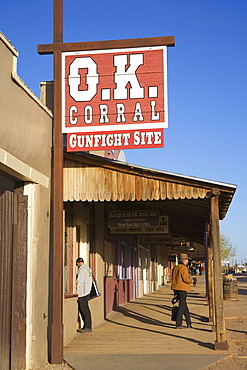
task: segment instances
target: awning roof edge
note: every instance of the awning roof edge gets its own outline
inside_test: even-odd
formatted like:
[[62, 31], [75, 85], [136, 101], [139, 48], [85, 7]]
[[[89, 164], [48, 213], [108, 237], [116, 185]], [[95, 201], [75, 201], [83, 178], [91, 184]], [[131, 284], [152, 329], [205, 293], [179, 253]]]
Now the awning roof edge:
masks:
[[208, 189], [209, 193], [213, 189], [217, 189], [221, 191], [220, 204], [221, 211], [220, 218], [221, 220], [225, 217], [233, 196], [237, 188], [237, 185], [231, 184], [189, 176], [164, 171], [131, 164], [110, 159], [86, 153], [72, 153], [64, 152], [64, 158], [81, 163], [85, 167], [99, 167], [131, 175], [157, 180], [199, 188]]
[[104, 167], [108, 167], [116, 169], [118, 168], [124, 170], [122, 169], [130, 170], [127, 172], [131, 172], [131, 170], [139, 170], [143, 172], [143, 176], [149, 174], [147, 173], [159, 175], [164, 175], [170, 178], [176, 178], [181, 180], [181, 181], [185, 180], [202, 184], [208, 184], [210, 188], [218, 188], [222, 187], [232, 189], [233, 192], [235, 192], [237, 188], [237, 185], [223, 182], [185, 175], [146, 167], [138, 165], [134, 165], [129, 163], [110, 159], [91, 154], [85, 153], [71, 153], [65, 152], [65, 157], [90, 165], [96, 165], [94, 166], [100, 165]]

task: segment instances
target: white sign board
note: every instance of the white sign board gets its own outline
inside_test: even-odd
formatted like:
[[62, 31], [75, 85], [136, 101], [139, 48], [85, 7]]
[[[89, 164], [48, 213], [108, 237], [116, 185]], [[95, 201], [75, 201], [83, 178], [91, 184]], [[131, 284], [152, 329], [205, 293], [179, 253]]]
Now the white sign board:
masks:
[[154, 47], [84, 51], [62, 53], [62, 79], [63, 83], [62, 94], [62, 120], [63, 133], [68, 133], [68, 139], [67, 143], [69, 151], [97, 150], [108, 149], [159, 147], [164, 146], [164, 128], [168, 127], [167, 94], [167, 46]]

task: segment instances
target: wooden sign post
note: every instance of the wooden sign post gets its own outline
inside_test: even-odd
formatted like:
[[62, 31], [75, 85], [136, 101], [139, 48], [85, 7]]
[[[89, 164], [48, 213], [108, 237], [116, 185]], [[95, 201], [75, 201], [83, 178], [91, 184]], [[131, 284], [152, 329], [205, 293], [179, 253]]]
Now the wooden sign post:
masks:
[[62, 69], [61, 50], [57, 45], [63, 44], [63, 0], [54, 0], [54, 42], [53, 46], [54, 62], [54, 105], [53, 136], [52, 180], [52, 228], [51, 232], [52, 240], [52, 251], [51, 255], [52, 273], [51, 300], [49, 310], [51, 318], [49, 322], [50, 328], [50, 340], [49, 344], [50, 362], [53, 364], [60, 364], [63, 360], [63, 147], [62, 124]]
[[63, 359], [63, 147], [62, 124], [62, 52], [96, 50], [118, 49], [135, 47], [164, 46], [175, 46], [174, 36], [152, 38], [121, 40], [115, 40], [91, 42], [63, 43], [63, 0], [54, 0], [54, 44], [38, 45], [38, 54], [54, 54], [54, 117], [53, 140], [53, 161], [52, 184], [52, 239], [53, 243], [52, 248], [52, 277], [51, 312], [50, 333], [51, 337], [50, 344], [50, 362], [54, 364], [62, 363]]

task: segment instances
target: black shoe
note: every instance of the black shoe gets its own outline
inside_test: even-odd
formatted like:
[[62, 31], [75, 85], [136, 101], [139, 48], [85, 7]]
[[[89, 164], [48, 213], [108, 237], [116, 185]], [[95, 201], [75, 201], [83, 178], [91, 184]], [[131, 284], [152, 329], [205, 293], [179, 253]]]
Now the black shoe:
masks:
[[92, 329], [90, 328], [85, 328], [83, 329], [78, 329], [77, 332], [81, 333], [92, 332]]
[[190, 324], [186, 326], [188, 327], [186, 328], [192, 328], [192, 325]]
[[82, 332], [84, 333], [88, 332], [92, 332], [92, 328], [84, 328]]
[[185, 327], [181, 326], [176, 326], [176, 329], [185, 329]]

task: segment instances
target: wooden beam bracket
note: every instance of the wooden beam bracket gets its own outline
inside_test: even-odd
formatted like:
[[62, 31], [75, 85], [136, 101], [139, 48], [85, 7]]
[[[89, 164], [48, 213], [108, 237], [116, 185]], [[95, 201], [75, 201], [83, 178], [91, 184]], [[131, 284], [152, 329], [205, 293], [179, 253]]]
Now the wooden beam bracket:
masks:
[[211, 189], [213, 190], [207, 192], [206, 194], [206, 198], [210, 199], [211, 198], [217, 196], [221, 195], [220, 194], [220, 190], [216, 188]]
[[213, 198], [213, 196], [216, 197], [214, 196], [219, 196], [220, 194], [220, 190], [216, 188], [213, 188], [211, 192]]

